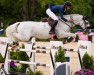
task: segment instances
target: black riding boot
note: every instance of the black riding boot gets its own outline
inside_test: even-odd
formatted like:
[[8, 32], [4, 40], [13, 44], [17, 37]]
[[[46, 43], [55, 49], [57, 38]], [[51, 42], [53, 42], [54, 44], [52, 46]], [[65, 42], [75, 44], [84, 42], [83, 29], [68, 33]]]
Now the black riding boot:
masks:
[[49, 34], [55, 34], [55, 26], [57, 25], [58, 21], [59, 20], [55, 20], [51, 26], [51, 30], [50, 28]]

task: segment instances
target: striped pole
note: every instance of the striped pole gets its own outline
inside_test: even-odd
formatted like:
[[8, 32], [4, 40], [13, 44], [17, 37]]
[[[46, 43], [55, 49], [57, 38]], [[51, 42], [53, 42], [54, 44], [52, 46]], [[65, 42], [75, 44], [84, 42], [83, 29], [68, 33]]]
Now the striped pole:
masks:
[[74, 52], [78, 52], [78, 49], [69, 49], [65, 48], [62, 50], [67, 51]]
[[43, 46], [45, 47], [38, 46], [34, 46], [33, 48], [38, 49], [48, 49], [49, 51], [50, 47], [47, 47]]
[[42, 63], [30, 62], [26, 61], [14, 60], [9, 59], [8, 62], [14, 61], [15, 63], [26, 64], [38, 66], [49, 67], [51, 67], [49, 66], [51, 65]]
[[[20, 48], [15, 50], [26, 52], [38, 53], [44, 53], [45, 54], [50, 53], [50, 51], [40, 50], [35, 50], [27, 49], [29, 50], [25, 49], [22, 49]], [[12, 51], [12, 50], [11, 49], [11, 51]]]

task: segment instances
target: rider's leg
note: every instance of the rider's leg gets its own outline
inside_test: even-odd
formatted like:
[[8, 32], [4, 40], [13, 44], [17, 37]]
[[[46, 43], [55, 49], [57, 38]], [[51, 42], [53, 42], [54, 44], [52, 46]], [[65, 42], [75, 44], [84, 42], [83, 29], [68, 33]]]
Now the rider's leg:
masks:
[[46, 12], [48, 16], [52, 18], [54, 21], [51, 26], [51, 30], [50, 30], [49, 34], [53, 34], [55, 31], [54, 32], [55, 28], [56, 24], [57, 26], [58, 21], [58, 17], [48, 8]]
[[55, 28], [58, 22], [58, 20], [54, 20], [53, 24], [51, 26], [51, 30], [50, 28], [49, 34], [55, 34]]

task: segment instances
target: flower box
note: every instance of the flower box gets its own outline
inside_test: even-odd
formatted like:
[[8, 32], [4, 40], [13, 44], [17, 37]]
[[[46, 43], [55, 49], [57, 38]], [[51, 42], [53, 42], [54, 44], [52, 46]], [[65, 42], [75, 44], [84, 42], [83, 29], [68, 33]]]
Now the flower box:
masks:
[[84, 40], [88, 41], [88, 36], [83, 34], [81, 35], [79, 35], [79, 40]]

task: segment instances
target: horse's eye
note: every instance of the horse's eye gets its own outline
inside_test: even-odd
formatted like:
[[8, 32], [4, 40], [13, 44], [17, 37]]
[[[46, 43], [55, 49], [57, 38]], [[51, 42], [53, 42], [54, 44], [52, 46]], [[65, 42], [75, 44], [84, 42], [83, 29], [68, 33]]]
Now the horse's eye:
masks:
[[89, 24], [87, 21], [86, 24]]

